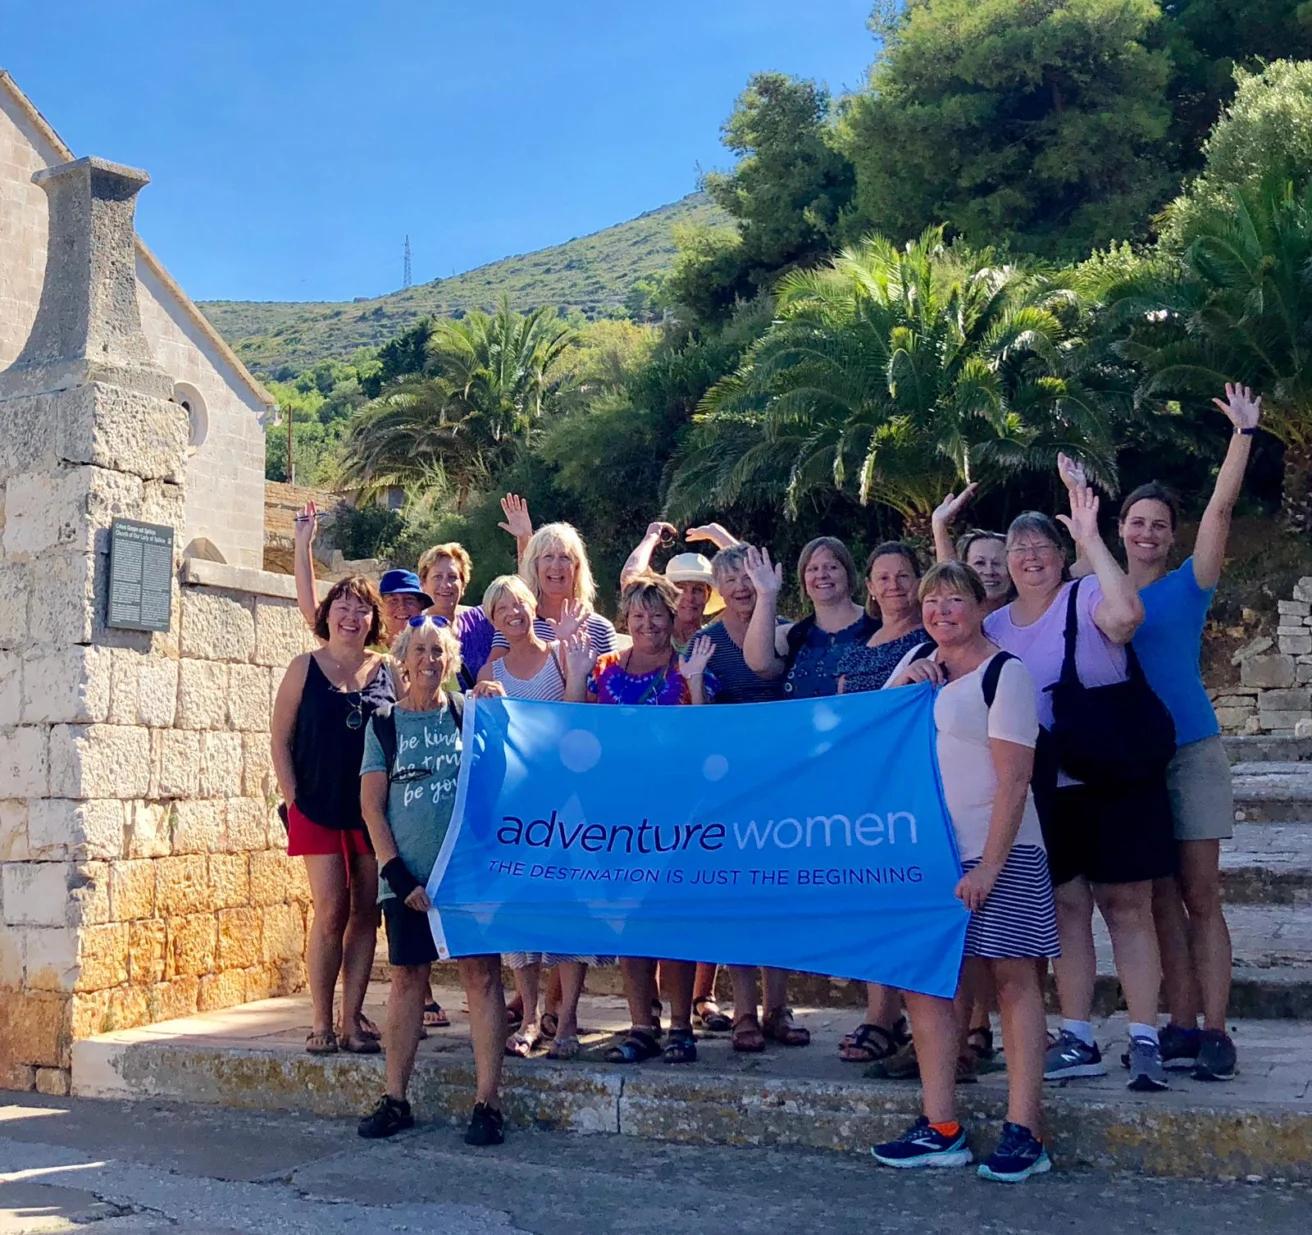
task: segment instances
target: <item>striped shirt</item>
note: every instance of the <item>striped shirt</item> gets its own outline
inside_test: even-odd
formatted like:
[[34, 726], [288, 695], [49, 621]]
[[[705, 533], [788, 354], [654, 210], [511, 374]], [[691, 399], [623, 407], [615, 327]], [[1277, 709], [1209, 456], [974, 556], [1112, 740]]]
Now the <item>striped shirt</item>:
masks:
[[565, 678], [562, 672], [559, 658], [561, 654], [559, 642], [548, 643], [548, 654], [540, 670], [530, 679], [519, 678], [508, 670], [504, 657], [492, 662], [493, 679], [502, 685], [508, 697], [520, 699], [546, 701], [563, 701], [565, 694]]
[[[714, 642], [715, 650], [708, 667], [719, 681], [720, 690], [713, 700], [717, 703], [745, 703], [774, 701], [783, 698], [782, 679], [764, 679], [747, 666], [742, 648], [735, 643], [722, 620], [717, 620], [707, 625], [699, 633]], [[779, 626], [788, 624], [782, 619], [778, 619]]]

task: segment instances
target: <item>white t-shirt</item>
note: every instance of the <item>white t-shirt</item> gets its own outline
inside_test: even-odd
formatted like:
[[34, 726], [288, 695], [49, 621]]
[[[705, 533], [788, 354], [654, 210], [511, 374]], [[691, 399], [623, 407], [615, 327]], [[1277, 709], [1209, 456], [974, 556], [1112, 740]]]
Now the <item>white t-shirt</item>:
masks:
[[[1013, 659], [1003, 664], [992, 708], [986, 708], [983, 693], [983, 675], [990, 661], [986, 660], [971, 673], [942, 687], [936, 694], [937, 752], [946, 801], [962, 862], [983, 858], [998, 781], [988, 740], [998, 739], [1033, 748], [1038, 736], [1035, 689], [1030, 674], [1021, 660]], [[1043, 838], [1031, 791], [1027, 791], [1022, 821], [1013, 844], [1043, 847]], [[890, 676], [890, 683], [906, 667], [916, 652], [909, 651]], [[937, 649], [930, 657], [937, 660]]]

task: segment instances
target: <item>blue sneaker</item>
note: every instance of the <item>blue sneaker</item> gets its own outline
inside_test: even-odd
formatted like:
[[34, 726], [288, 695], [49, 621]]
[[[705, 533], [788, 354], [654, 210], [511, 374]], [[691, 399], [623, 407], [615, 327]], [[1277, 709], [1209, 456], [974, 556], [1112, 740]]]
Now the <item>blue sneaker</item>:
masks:
[[1020, 1183], [1032, 1175], [1049, 1172], [1052, 1164], [1042, 1143], [1035, 1138], [1028, 1128], [1006, 1121], [997, 1149], [978, 1168], [979, 1178], [1008, 1183]]
[[1063, 1028], [1056, 1041], [1046, 1050], [1045, 1059], [1044, 1079], [1050, 1081], [1078, 1078], [1105, 1076], [1107, 1069], [1097, 1046], [1087, 1044]]
[[893, 1141], [872, 1147], [871, 1153], [880, 1164], [896, 1168], [948, 1168], [969, 1165], [974, 1157], [967, 1146], [965, 1129], [961, 1126], [955, 1137], [947, 1137], [931, 1127], [926, 1117], [922, 1116], [900, 1137]]

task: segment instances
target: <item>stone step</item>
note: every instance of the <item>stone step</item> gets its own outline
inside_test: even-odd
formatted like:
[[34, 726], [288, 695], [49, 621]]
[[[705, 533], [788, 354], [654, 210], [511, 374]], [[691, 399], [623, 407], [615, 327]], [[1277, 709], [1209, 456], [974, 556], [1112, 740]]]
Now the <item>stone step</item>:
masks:
[[1249, 823], [1237, 829], [1234, 838], [1221, 843], [1222, 894], [1227, 905], [1254, 904], [1312, 906], [1312, 827], [1302, 824], [1276, 823]]
[[1312, 763], [1292, 761], [1255, 761], [1235, 763], [1232, 767], [1237, 822], [1268, 823], [1312, 823]]
[[1231, 763], [1312, 761], [1312, 738], [1297, 738], [1290, 734], [1226, 735], [1221, 739]]
[[[861, 1066], [843, 1064], [836, 1055], [838, 1037], [854, 1024], [850, 1011], [798, 1006], [797, 1017], [813, 1033], [810, 1047], [746, 1056], [732, 1054], [727, 1035], [700, 1036], [697, 1063], [674, 1068], [657, 1061], [638, 1067], [605, 1065], [600, 1052], [628, 1022], [619, 999], [587, 995], [580, 1008], [584, 1055], [562, 1066], [540, 1058], [506, 1060], [502, 1098], [509, 1127], [633, 1136], [656, 1142], [785, 1146], [864, 1154], [873, 1142], [901, 1132], [921, 1111], [918, 1084], [864, 1080]], [[1173, 1073], [1169, 1092], [1147, 1095], [1129, 1093], [1116, 1059], [1126, 1034], [1124, 1016], [1096, 1024], [1097, 1037], [1111, 1059], [1109, 1076], [1045, 1088], [1044, 1105], [1050, 1148], [1059, 1172], [1082, 1166], [1135, 1171], [1165, 1177], [1266, 1177], [1312, 1183], [1312, 1024], [1239, 1021], [1231, 1027], [1239, 1053], [1239, 1075], [1227, 1085], [1203, 1085]], [[193, 1103], [298, 1112], [317, 1117], [356, 1117], [374, 1103], [383, 1085], [383, 1059], [343, 1055], [314, 1059], [303, 1052], [310, 1019], [309, 1000], [303, 995], [105, 1035], [73, 1044], [72, 1085], [77, 1096]], [[419, 1120], [458, 1123], [467, 1118], [474, 1091], [472, 1060], [459, 990], [441, 986], [435, 993], [452, 1014], [453, 1025], [421, 1042], [409, 1094]], [[1006, 1113], [1006, 1075], [998, 1071], [958, 1090], [962, 1117], [985, 1140]], [[382, 1024], [382, 989], [373, 989], [366, 1008]]]

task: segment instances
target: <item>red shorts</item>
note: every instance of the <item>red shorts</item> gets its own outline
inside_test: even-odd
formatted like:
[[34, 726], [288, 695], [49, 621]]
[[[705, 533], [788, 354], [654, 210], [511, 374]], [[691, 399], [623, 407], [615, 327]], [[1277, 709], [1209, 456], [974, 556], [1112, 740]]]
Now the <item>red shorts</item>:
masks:
[[341, 830], [324, 827], [311, 820], [293, 804], [288, 804], [288, 856], [341, 855], [349, 863], [351, 857], [369, 855], [370, 851], [365, 830]]

